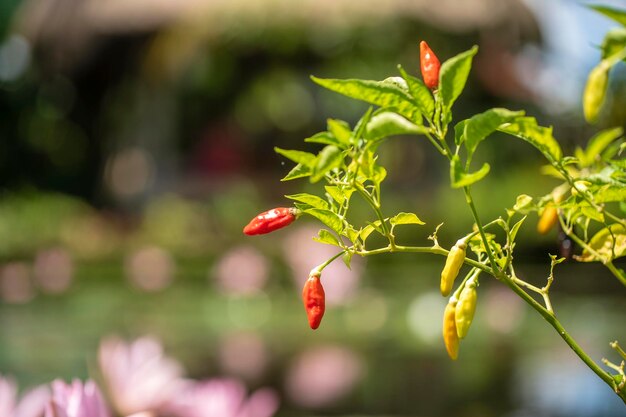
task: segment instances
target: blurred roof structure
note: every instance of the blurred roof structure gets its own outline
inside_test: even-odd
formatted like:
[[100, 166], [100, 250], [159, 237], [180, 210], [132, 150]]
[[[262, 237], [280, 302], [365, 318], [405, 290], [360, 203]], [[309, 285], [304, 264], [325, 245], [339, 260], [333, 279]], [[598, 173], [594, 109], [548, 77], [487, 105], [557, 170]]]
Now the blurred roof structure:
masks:
[[355, 26], [402, 18], [414, 19], [447, 32], [463, 32], [515, 22], [517, 26], [534, 25], [532, 15], [522, 0], [437, 0], [390, 0], [382, 2], [377, 0], [299, 0], [173, 0], [25, 0], [15, 17], [15, 28], [36, 46], [43, 47], [62, 67], [73, 66], [69, 59], [78, 59], [95, 45], [100, 36], [104, 36], [151, 32], [165, 29], [173, 31], [177, 49], [187, 50], [189, 45], [201, 40], [214, 39], [233, 31], [248, 31], [252, 33], [270, 27], [300, 27], [309, 30], [322, 30], [329, 27]]

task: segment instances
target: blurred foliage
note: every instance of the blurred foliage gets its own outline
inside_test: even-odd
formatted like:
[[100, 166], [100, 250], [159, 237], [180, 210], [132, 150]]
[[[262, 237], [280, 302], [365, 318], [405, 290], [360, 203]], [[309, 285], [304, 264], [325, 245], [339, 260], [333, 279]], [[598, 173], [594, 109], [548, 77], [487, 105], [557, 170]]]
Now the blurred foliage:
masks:
[[[382, 79], [400, 63], [412, 74], [418, 73], [418, 39], [427, 39], [443, 58], [488, 40], [499, 40], [505, 57], [541, 43], [533, 18], [525, 9], [507, 9], [513, 2], [492, 2], [493, 12], [459, 3], [424, 14], [433, 2], [394, 2], [387, 8], [379, 2], [287, 2], [289, 7], [270, 8], [281, 2], [206, 2], [225, 8], [211, 17], [198, 12], [189, 19], [160, 19], [155, 1], [156, 19], [125, 28], [99, 20], [85, 32], [68, 3], [56, 2], [56, 15], [42, 21], [50, 31], [33, 30], [15, 13], [20, 5], [46, 2], [0, 1], [1, 46], [13, 42], [29, 63], [14, 79], [0, 81], [0, 242], [0, 257], [4, 264], [17, 259], [29, 267], [42, 249], [62, 246], [76, 263], [73, 285], [62, 294], [48, 295], [35, 282], [31, 300], [22, 305], [0, 300], [0, 372], [16, 375], [22, 387], [60, 377], [86, 376], [101, 337], [114, 332], [131, 338], [149, 332], [162, 338], [172, 356], [180, 358], [195, 377], [221, 374], [218, 347], [225, 335], [239, 331], [257, 332], [270, 351], [269, 367], [262, 376], [248, 385], [273, 385], [283, 392], [282, 416], [311, 415], [288, 400], [284, 389], [286, 371], [301, 350], [330, 343], [347, 346], [365, 358], [367, 375], [354, 390], [336, 404], [319, 411], [326, 414], [501, 415], [520, 406], [520, 368], [537, 357], [520, 355], [550, 345], [558, 352], [559, 341], [534, 319], [520, 315], [520, 324], [508, 333], [492, 329], [488, 318], [502, 316], [509, 305], [477, 312], [475, 333], [464, 352], [469, 358], [452, 366], [445, 357], [439, 339], [440, 311], [429, 311], [428, 291], [434, 288], [443, 260], [399, 255], [371, 262], [357, 294], [346, 304], [330, 309], [324, 329], [312, 334], [306, 327], [300, 301], [281, 251], [281, 239], [247, 242], [272, 261], [269, 284], [260, 294], [244, 297], [225, 293], [209, 280], [221, 255], [243, 242], [241, 227], [263, 207], [285, 204], [284, 194], [294, 194], [290, 184], [274, 185], [289, 169], [272, 150], [273, 146], [289, 148], [324, 127], [329, 114], [354, 122], [366, 106], [315, 87], [308, 76]], [[450, 219], [440, 240], [447, 243], [472, 222], [459, 195], [448, 190], [448, 169], [436, 162], [428, 144], [400, 137], [381, 148], [381, 160], [389, 168], [387, 204], [391, 212], [414, 206], [429, 225]], [[500, 161], [485, 182], [474, 189], [486, 217], [500, 216], [497, 208], [514, 205], [513, 189], [536, 195], [551, 189], [550, 179], [538, 175], [539, 154], [513, 140], [493, 138], [475, 157]], [[610, 280], [589, 280], [599, 272], [591, 265], [580, 275], [568, 272], [556, 272], [563, 317], [575, 317], [568, 325], [591, 344], [609, 338], [608, 331], [626, 320]], [[507, 95], [487, 85], [494, 72], [506, 74], [507, 67], [496, 66], [502, 55], [493, 54], [478, 67], [455, 114], [459, 119], [491, 106], [522, 107], [545, 120], [541, 105], [522, 93]], [[174, 281], [166, 290], [145, 293], [129, 282], [127, 262], [137, 250], [149, 246], [161, 248], [175, 263]], [[146, 181], [129, 194], [119, 194], [112, 185], [127, 185], [139, 176], [134, 169], [111, 175], [113, 162], [130, 149], [143, 151]], [[555, 133], [570, 150], [590, 136], [579, 116], [568, 113], [555, 120]], [[559, 249], [553, 236], [541, 237], [520, 236], [532, 246], [518, 248], [520, 257], [530, 260], [521, 270], [529, 276], [544, 277], [548, 272], [534, 264], [538, 246]], [[614, 125], [624, 121], [624, 75], [614, 74], [607, 123]], [[431, 340], [414, 332], [415, 321], [438, 332]], [[401, 238], [416, 241], [424, 239], [423, 229]], [[355, 217], [366, 217], [367, 206], [354, 205]], [[371, 17], [371, 23], [356, 24], [364, 14]], [[152, 16], [152, 10], [141, 10], [140, 16]], [[89, 2], [94, 7], [112, 2]], [[132, 8], [131, 2], [116, 2]]]

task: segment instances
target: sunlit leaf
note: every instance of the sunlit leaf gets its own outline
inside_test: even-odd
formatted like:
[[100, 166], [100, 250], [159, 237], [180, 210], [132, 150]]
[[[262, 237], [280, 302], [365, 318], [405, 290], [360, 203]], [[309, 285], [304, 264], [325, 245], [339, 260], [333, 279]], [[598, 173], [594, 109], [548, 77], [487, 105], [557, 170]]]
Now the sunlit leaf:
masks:
[[511, 241], [515, 241], [516, 236], [520, 228], [527, 217], [528, 216], [525, 216], [517, 222], [511, 227], [510, 232], [510, 239]]
[[308, 167], [312, 167], [315, 162], [316, 158], [314, 154], [307, 152], [295, 150], [287, 150], [276, 147], [274, 147], [275, 152], [289, 159], [298, 164], [301, 164]]
[[390, 222], [392, 226], [410, 224], [423, 225], [425, 223], [419, 219], [419, 218], [416, 214], [412, 213], [401, 212], [394, 216], [390, 218]]
[[332, 135], [328, 132], [320, 132], [311, 137], [304, 139], [305, 142], [313, 143], [317, 143], [336, 146], [343, 149], [347, 149], [349, 146], [339, 141], [336, 137]]
[[373, 107], [369, 107], [365, 114], [359, 119], [354, 128], [352, 134], [352, 139], [355, 143], [362, 138], [366, 130], [368, 124], [371, 119], [373, 112]]
[[577, 257], [577, 260], [584, 262], [600, 261], [604, 262], [612, 260], [626, 255], [626, 229], [620, 224], [616, 223], [602, 229], [594, 235], [588, 244], [591, 249], [584, 248], [581, 256]]
[[367, 126], [366, 133], [367, 140], [375, 140], [395, 135], [412, 135], [428, 133], [429, 129], [423, 126], [414, 124], [402, 116], [394, 112], [384, 111], [373, 116]]
[[605, 185], [594, 191], [594, 201], [598, 203], [613, 202], [619, 202], [626, 201], [626, 187], [617, 186], [611, 185]]
[[355, 99], [360, 100], [385, 108], [394, 108], [399, 113], [412, 120], [418, 120], [421, 116], [418, 108], [412, 102], [412, 97], [395, 83], [388, 81], [379, 81], [352, 79], [323, 79], [315, 77], [311, 77], [313, 81], [325, 88]]
[[310, 194], [306, 193], [298, 193], [300, 194], [288, 195], [284, 196], [289, 199], [307, 204], [314, 208], [329, 209], [329, 204], [323, 199], [315, 195]]
[[336, 246], [341, 246], [336, 236], [331, 233], [327, 230], [322, 228], [319, 232], [318, 237], [314, 237], [313, 240], [314, 240], [321, 243], [328, 244]]
[[281, 181], [287, 181], [299, 178], [306, 177], [310, 176], [312, 173], [312, 169], [307, 166], [305, 166], [301, 164], [297, 164], [286, 176], [281, 179]]
[[440, 80], [439, 84], [440, 92], [444, 107], [449, 110], [462, 92], [465, 86], [472, 64], [472, 60], [478, 51], [478, 47], [476, 45], [471, 49], [461, 53], [449, 59], [442, 64], [440, 70]]
[[459, 188], [468, 186], [484, 178], [489, 173], [490, 169], [490, 164], [484, 163], [480, 170], [470, 173], [466, 173], [457, 154], [452, 159], [450, 165], [450, 172], [451, 184], [453, 188]]
[[313, 173], [311, 176], [311, 182], [316, 182], [323, 178], [329, 171], [342, 165], [343, 161], [343, 152], [337, 147], [332, 145], [328, 145], [319, 153], [316, 164], [313, 169]]
[[588, 7], [610, 18], [619, 23], [623, 26], [626, 26], [626, 12], [622, 9], [618, 9], [613, 7], [601, 5], [588, 5]]
[[342, 260], [348, 269], [351, 269], [351, 261], [353, 254], [352, 252], [345, 252], [342, 256]]
[[580, 148], [576, 148], [576, 156], [581, 167], [586, 167], [592, 164], [612, 142], [623, 136], [623, 129], [619, 127], [611, 129], [603, 130], [595, 135], [590, 139], [586, 148], [583, 152]]
[[333, 230], [339, 234], [341, 234], [343, 227], [343, 223], [337, 214], [329, 210], [318, 209], [316, 208], [313, 208], [302, 211], [316, 218]]
[[327, 193], [331, 196], [331, 198], [339, 204], [342, 205], [346, 199], [345, 195], [339, 187], [335, 186], [325, 186], [325, 189]]
[[373, 168], [372, 177], [372, 181], [378, 184], [382, 183], [386, 177], [387, 176], [387, 172], [385, 168], [381, 166], [376, 164]]
[[461, 141], [465, 143], [466, 148], [468, 152], [468, 159], [474, 153], [479, 143], [489, 136], [503, 124], [512, 122], [516, 119], [524, 115], [524, 111], [513, 111], [502, 108], [493, 108], [472, 117], [466, 121], [463, 126], [463, 131]]
[[547, 127], [539, 126], [535, 118], [529, 117], [523, 117], [512, 123], [499, 127], [498, 130], [525, 140], [534, 146], [539, 150], [551, 161], [557, 161], [561, 159], [562, 153], [560, 146], [553, 136], [551, 127]]
[[519, 212], [520, 211], [526, 209], [531, 205], [533, 198], [533, 197], [524, 194], [517, 196], [516, 202], [513, 208], [514, 210]]
[[360, 230], [359, 235], [360, 238], [364, 243], [373, 231], [377, 231], [379, 234], [383, 235], [383, 231], [380, 227], [382, 223], [379, 221], [375, 221], [375, 222], [367, 224], [364, 228]]
[[601, 47], [602, 53], [602, 59], [606, 59], [611, 57], [621, 52], [626, 46], [626, 28], [615, 28], [606, 33]]
[[410, 94], [413, 96], [415, 104], [416, 104], [422, 114], [426, 115], [430, 118], [432, 118], [434, 113], [435, 105], [434, 99], [431, 92], [419, 78], [410, 75], [400, 66], [398, 68], [405, 81], [407, 82]]
[[328, 131], [341, 143], [347, 146], [350, 144], [351, 130], [349, 124], [344, 121], [335, 119], [328, 119], [327, 123]]

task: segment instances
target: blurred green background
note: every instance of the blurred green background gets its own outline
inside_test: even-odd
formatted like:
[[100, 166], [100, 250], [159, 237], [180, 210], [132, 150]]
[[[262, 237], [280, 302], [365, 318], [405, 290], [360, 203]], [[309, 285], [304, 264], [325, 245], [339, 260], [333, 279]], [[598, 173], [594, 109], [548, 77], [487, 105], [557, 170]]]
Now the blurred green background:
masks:
[[[87, 376], [94, 363], [98, 342], [110, 333], [132, 338], [148, 334], [162, 339], [168, 354], [180, 360], [193, 378], [234, 375], [251, 387], [271, 386], [282, 396], [279, 416], [608, 416], [623, 413], [623, 405], [567, 348], [550, 327], [498, 282], [482, 279], [477, 316], [457, 362], [449, 362], [440, 339], [441, 316], [445, 303], [436, 290], [443, 259], [417, 255], [391, 255], [357, 262], [351, 272], [339, 262], [324, 278], [330, 305], [320, 330], [310, 332], [300, 302], [300, 289], [309, 269], [329, 256], [329, 248], [311, 241], [317, 226], [305, 220], [267, 237], [245, 238], [240, 231], [250, 218], [267, 208], [289, 204], [283, 195], [305, 190], [320, 193], [319, 186], [301, 182], [279, 183], [292, 164], [273, 152], [273, 147], [315, 149], [301, 140], [323, 129], [329, 116], [355, 122], [367, 106], [316, 88], [308, 76], [383, 79], [397, 74], [396, 64], [418, 75], [418, 40], [426, 39], [442, 60], [478, 44], [480, 49], [466, 89], [455, 110], [456, 121], [494, 106], [522, 109], [553, 127], [564, 149], [570, 152], [598, 130], [583, 123], [580, 97], [586, 76], [599, 57], [596, 47], [613, 23], [568, 0], [377, 1], [319, 0], [149, 1], [3, 0], [0, 11], [0, 373], [14, 375], [23, 388], [59, 377]], [[441, 221], [440, 242], [448, 246], [471, 227], [471, 216], [460, 193], [449, 189], [447, 167], [422, 137], [393, 138], [380, 151], [389, 175], [384, 188], [386, 211], [415, 211], [427, 224], [398, 237], [401, 242], [421, 244]], [[619, 283], [599, 266], [569, 261], [557, 267], [553, 301], [560, 319], [595, 360], [611, 355], [609, 340], [626, 340], [626, 299]], [[540, 174], [541, 155], [521, 142], [495, 135], [482, 147], [479, 157], [491, 161], [492, 173], [474, 189], [482, 218], [496, 218], [522, 194], [539, 195], [552, 189], [555, 181]], [[532, 215], [519, 235], [517, 260], [523, 278], [540, 284], [549, 272], [548, 254], [563, 251], [557, 231], [545, 237], [536, 237]], [[626, 124], [626, 77], [623, 65], [612, 74], [610, 96], [599, 127]], [[368, 207], [356, 207], [365, 219]]]

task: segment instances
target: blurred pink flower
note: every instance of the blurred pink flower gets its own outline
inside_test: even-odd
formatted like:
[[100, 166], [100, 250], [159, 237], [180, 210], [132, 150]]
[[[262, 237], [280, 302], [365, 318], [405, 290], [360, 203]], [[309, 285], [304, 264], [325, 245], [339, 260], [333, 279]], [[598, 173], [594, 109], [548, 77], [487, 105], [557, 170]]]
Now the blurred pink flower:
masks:
[[233, 379], [213, 379], [194, 383], [190, 382], [187, 388], [176, 400], [172, 407], [175, 414], [181, 417], [272, 417], [278, 408], [278, 398], [273, 390], [265, 388], [256, 391], [250, 397], [246, 399], [246, 390], [243, 384]]
[[0, 375], [0, 417], [40, 417], [43, 415], [45, 406], [50, 396], [48, 388], [44, 386], [37, 387], [25, 393], [19, 401], [17, 397], [17, 386], [13, 379]]
[[111, 337], [102, 342], [99, 349], [98, 359], [106, 391], [117, 411], [125, 416], [137, 413], [157, 410], [170, 400], [179, 390], [183, 384], [181, 379], [182, 369], [178, 362], [165, 356], [161, 344], [153, 338], [144, 337], [128, 343], [116, 337]]
[[362, 359], [354, 352], [347, 348], [339, 346], [317, 346], [301, 353], [290, 366], [286, 378], [286, 390], [292, 401], [299, 405], [312, 408], [327, 406], [332, 404], [351, 392], [364, 375], [364, 367]]
[[45, 411], [45, 417], [110, 417], [110, 414], [97, 385], [91, 379], [85, 382], [75, 379], [69, 385], [60, 380], [56, 380], [52, 382], [52, 399], [47, 405]]

